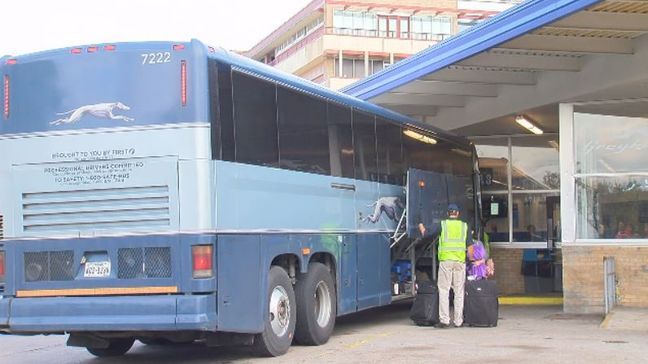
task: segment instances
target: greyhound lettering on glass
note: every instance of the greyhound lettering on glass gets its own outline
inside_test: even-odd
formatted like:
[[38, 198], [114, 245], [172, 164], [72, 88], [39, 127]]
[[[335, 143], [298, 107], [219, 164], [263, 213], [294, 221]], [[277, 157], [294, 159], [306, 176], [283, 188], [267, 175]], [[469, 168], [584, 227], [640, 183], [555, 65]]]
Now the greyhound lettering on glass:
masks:
[[398, 217], [397, 215], [398, 209], [402, 210], [404, 209], [404, 205], [399, 197], [380, 197], [377, 201], [367, 207], [374, 207], [374, 212], [365, 217], [364, 220], [366, 222], [377, 223], [380, 219], [383, 211], [389, 219], [393, 221], [398, 221]]
[[56, 113], [60, 116], [67, 116], [50, 122], [51, 125], [71, 124], [79, 122], [85, 115], [90, 115], [99, 118], [114, 120], [121, 120], [127, 122], [133, 121], [133, 118], [122, 115], [115, 115], [112, 113], [116, 110], [122, 110], [127, 111], [131, 108], [120, 102], [115, 102], [113, 103], [102, 103], [82, 106], [78, 108], [62, 113]]

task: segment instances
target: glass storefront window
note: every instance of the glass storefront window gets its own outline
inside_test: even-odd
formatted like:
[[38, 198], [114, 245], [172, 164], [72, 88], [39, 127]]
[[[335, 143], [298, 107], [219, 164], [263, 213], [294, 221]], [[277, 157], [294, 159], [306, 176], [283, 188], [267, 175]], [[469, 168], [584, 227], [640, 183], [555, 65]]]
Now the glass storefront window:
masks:
[[575, 113], [574, 117], [576, 156], [576, 167], [575, 171], [577, 174], [635, 172], [648, 172], [648, 165], [646, 155], [648, 151], [648, 119], [642, 118], [624, 117], [579, 113]]
[[607, 176], [605, 177], [600, 176], [576, 178], [577, 195], [577, 238], [584, 239], [648, 239], [648, 176], [644, 175]]
[[558, 140], [558, 136], [532, 136], [524, 137], [512, 138], [512, 187], [513, 191], [520, 190], [558, 190], [560, 187], [560, 178]]
[[[517, 136], [497, 138], [476, 138], [476, 145], [482, 181], [482, 214], [485, 224], [484, 228], [492, 242], [509, 243], [533, 243], [545, 245], [548, 236], [555, 240], [560, 240], [560, 220], [558, 199], [560, 187], [559, 148], [557, 135], [544, 135], [540, 136]], [[549, 217], [552, 225], [547, 228]], [[550, 214], [546, 211], [550, 205]]]
[[[558, 195], [554, 193], [515, 193], [512, 199], [513, 237], [513, 242], [545, 242], [547, 239], [547, 198]], [[557, 236], [556, 226], [555, 224], [551, 236]]]
[[501, 193], [499, 194], [482, 194], [482, 213], [484, 220], [484, 230], [489, 236], [489, 242], [509, 242], [509, 227], [507, 193]]
[[509, 157], [508, 142], [508, 138], [499, 138], [497, 139], [489, 139], [479, 140], [476, 146], [482, 180], [482, 191], [508, 191], [508, 163]]
[[574, 112], [575, 173], [576, 201], [576, 239], [648, 239], [648, 147], [648, 119], [644, 118], [589, 114]]

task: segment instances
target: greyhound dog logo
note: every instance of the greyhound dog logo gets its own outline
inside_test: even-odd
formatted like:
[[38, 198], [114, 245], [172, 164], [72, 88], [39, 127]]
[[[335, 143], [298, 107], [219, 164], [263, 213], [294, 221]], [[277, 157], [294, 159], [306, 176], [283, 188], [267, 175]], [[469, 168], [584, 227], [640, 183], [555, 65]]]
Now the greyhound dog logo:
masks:
[[379, 221], [381, 216], [384, 211], [388, 218], [394, 221], [398, 221], [397, 213], [397, 209], [404, 209], [404, 206], [402, 202], [399, 197], [380, 197], [377, 201], [367, 207], [374, 207], [374, 212], [363, 219], [367, 222], [375, 223]]
[[116, 102], [112, 103], [102, 103], [82, 106], [78, 108], [62, 113], [57, 113], [58, 116], [65, 116], [49, 123], [52, 125], [56, 125], [77, 123], [87, 114], [100, 118], [115, 120], [122, 120], [128, 122], [132, 121], [135, 119], [122, 115], [114, 115], [113, 112], [115, 109], [120, 110], [130, 110], [130, 107], [127, 106], [120, 102]]

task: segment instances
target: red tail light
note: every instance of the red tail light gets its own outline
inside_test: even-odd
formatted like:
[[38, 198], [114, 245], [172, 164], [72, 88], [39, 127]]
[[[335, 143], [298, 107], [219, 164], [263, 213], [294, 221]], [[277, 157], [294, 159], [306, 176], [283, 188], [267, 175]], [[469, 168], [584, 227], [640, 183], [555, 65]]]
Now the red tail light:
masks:
[[0, 251], [0, 282], [4, 282], [5, 280], [5, 274], [6, 270], [5, 261], [5, 253], [4, 251]]
[[177, 45], [173, 45], [173, 50], [176, 51], [184, 50], [185, 49], [185, 45], [181, 44], [175, 44]]
[[73, 54], [80, 54], [82, 53], [82, 49], [80, 48], [73, 48], [69, 51]]
[[182, 106], [186, 106], [187, 100], [187, 68], [186, 61], [182, 59], [181, 64], [181, 102]]
[[88, 47], [87, 50], [88, 53], [93, 53], [98, 51], [98, 47], [94, 46], [90, 46], [92, 47]]
[[9, 99], [10, 95], [10, 84], [9, 77], [8, 75], [4, 75], [4, 110], [3, 114], [5, 119], [9, 119], [10, 107], [10, 103]]
[[116, 46], [114, 45], [105, 45], [104, 48], [105, 51], [112, 51], [116, 50]]
[[209, 278], [213, 277], [213, 249], [212, 245], [197, 245], [192, 247], [193, 278]]
[[11, 58], [13, 59], [8, 59], [6, 62], [7, 65], [13, 65], [17, 64], [17, 59], [15, 59]]

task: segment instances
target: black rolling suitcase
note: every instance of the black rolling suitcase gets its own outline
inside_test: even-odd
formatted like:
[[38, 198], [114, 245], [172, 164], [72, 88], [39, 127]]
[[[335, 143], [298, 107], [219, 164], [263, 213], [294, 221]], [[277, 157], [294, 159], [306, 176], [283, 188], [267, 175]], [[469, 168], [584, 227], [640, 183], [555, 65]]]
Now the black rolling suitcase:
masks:
[[493, 327], [497, 326], [498, 318], [498, 309], [499, 307], [496, 281], [492, 280], [475, 280], [473, 281], [466, 281], [465, 288], [464, 313], [464, 325], [482, 327]]
[[431, 326], [439, 323], [439, 297], [436, 282], [428, 281], [419, 282], [417, 293], [410, 311], [410, 317], [417, 326]]

